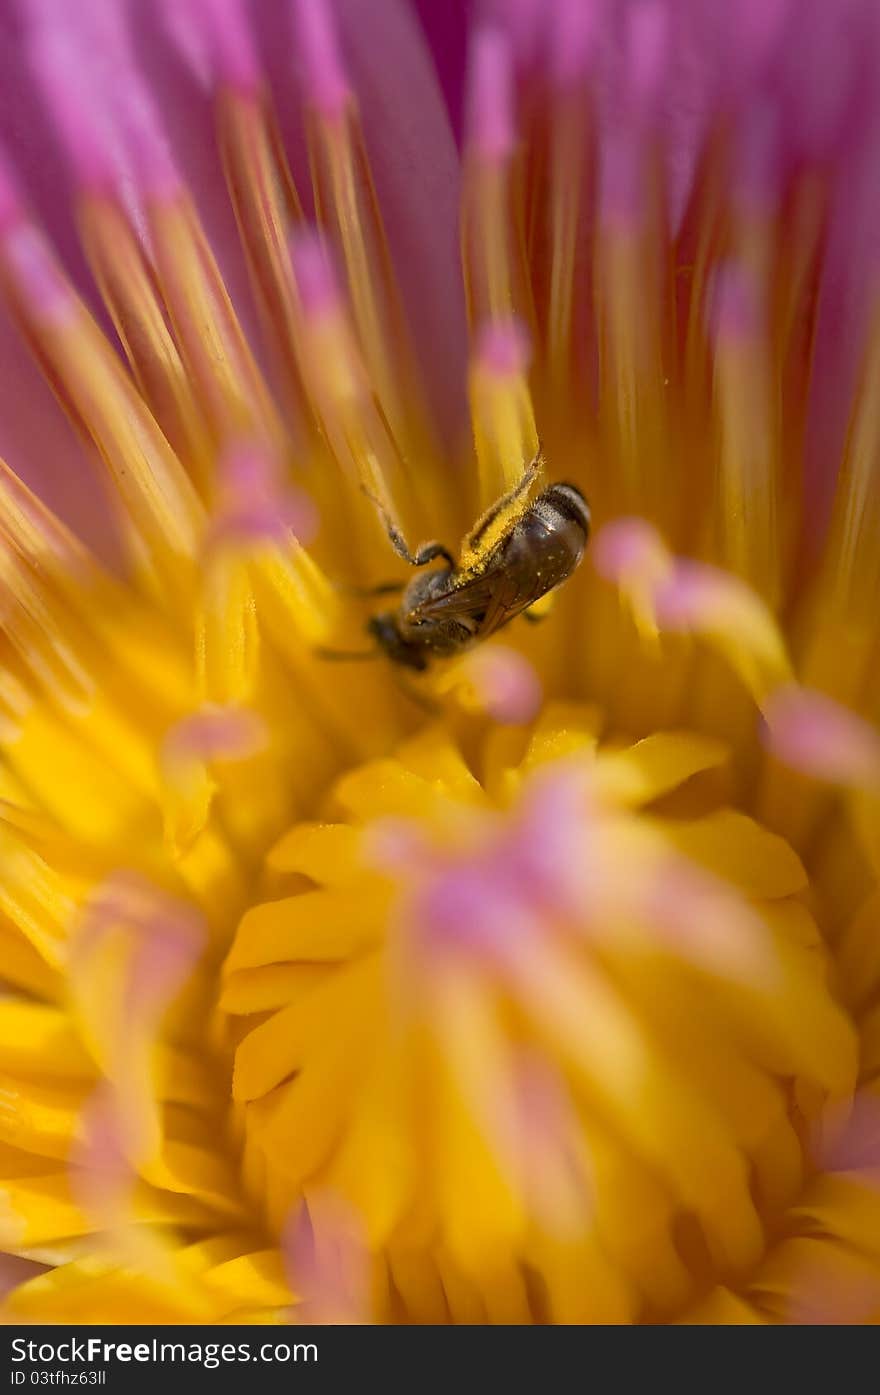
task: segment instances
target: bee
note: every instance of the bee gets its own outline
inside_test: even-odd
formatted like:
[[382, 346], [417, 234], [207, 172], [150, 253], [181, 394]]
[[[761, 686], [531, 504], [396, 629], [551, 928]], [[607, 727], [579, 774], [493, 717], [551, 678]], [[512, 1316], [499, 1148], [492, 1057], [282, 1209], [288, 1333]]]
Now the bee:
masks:
[[427, 543], [411, 555], [397, 529], [385, 518], [389, 538], [399, 556], [417, 568], [441, 558], [445, 565], [415, 578], [404, 588], [397, 608], [375, 614], [366, 627], [380, 650], [395, 664], [422, 673], [434, 659], [454, 656], [487, 638], [522, 613], [530, 620], [529, 607], [565, 582], [578, 567], [586, 548], [590, 527], [590, 509], [581, 491], [571, 483], [554, 483], [542, 490], [524, 511], [517, 508], [540, 472], [543, 461], [539, 451], [517, 486], [482, 515], [465, 542], [464, 553], [480, 558], [472, 565], [462, 567], [441, 543]]

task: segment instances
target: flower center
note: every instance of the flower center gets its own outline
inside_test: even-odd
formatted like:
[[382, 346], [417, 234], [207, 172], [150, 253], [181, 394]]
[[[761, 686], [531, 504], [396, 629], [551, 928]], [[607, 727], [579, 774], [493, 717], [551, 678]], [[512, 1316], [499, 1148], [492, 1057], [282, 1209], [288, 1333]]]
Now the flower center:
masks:
[[[243, 1108], [246, 1180], [279, 1236], [302, 1197], [309, 1204], [311, 1261], [346, 1247], [360, 1255], [362, 1310], [386, 1320], [605, 1321], [671, 1315], [721, 1283], [746, 1283], [809, 1171], [810, 1123], [821, 1100], [850, 1091], [856, 1066], [853, 1030], [826, 988], [827, 960], [807, 903], [807, 874], [789, 845], [731, 804], [724, 743], [688, 732], [661, 732], [634, 743], [600, 738], [603, 717], [594, 708], [551, 702], [534, 725], [454, 738], [448, 727], [428, 726], [387, 758], [354, 768], [334, 785], [318, 822], [298, 823], [270, 850], [263, 901], [244, 914], [224, 968], [220, 1006], [236, 1044], [233, 1093]], [[331, 1311], [352, 1313], [352, 1290], [319, 1288]], [[304, 1263], [298, 1231], [291, 1262]]]

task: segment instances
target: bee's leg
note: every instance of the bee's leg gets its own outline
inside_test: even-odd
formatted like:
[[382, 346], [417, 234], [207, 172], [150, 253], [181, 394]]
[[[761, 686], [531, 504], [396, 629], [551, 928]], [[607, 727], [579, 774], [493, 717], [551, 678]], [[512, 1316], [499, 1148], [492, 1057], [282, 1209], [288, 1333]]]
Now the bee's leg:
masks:
[[376, 660], [381, 656], [378, 648], [360, 651], [337, 650], [322, 646], [314, 646], [311, 652], [317, 657], [323, 660], [337, 662], [347, 662]]
[[453, 570], [456, 565], [456, 560], [447, 548], [439, 542], [433, 541], [421, 544], [413, 554], [410, 550], [401, 532], [380, 500], [368, 490], [363, 489], [369, 500], [380, 516], [390, 542], [397, 555], [413, 567], [421, 567], [439, 557], [443, 558]]
[[437, 541], [432, 541], [420, 545], [415, 554], [407, 555], [406, 559], [415, 567], [421, 567], [439, 557], [446, 561], [450, 569], [456, 569], [456, 560], [452, 554], [444, 545]]
[[534, 458], [524, 470], [516, 485], [500, 497], [481, 515], [465, 538], [462, 550], [464, 554], [478, 551], [487, 534], [498, 519], [508, 512], [515, 512], [528, 493], [543, 467], [544, 461], [540, 447]]
[[367, 599], [385, 595], [398, 594], [404, 590], [407, 583], [403, 581], [384, 582], [374, 586], [363, 587], [343, 582], [336, 581], [332, 583], [334, 589], [348, 596], [359, 599]]
[[401, 533], [386, 516], [384, 520], [388, 537], [394, 549], [400, 557], [413, 567], [420, 568], [439, 557], [446, 561], [452, 570], [456, 565], [455, 559], [446, 547], [438, 541], [431, 541], [420, 545], [414, 554], [410, 552]]

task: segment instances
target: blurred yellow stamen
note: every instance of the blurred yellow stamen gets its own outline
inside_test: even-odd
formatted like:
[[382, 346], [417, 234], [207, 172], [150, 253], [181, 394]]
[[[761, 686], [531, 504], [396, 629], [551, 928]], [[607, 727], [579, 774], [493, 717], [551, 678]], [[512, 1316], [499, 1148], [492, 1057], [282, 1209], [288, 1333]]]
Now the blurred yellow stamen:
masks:
[[348, 316], [333, 279], [333, 274], [321, 245], [311, 239], [294, 244], [294, 269], [301, 293], [309, 303], [297, 349], [305, 384], [320, 426], [333, 455], [350, 484], [358, 483], [397, 531], [405, 535], [406, 506], [411, 496], [399, 447], [374, 392]]
[[290, 270], [288, 249], [291, 227], [302, 220], [302, 209], [274, 124], [274, 116], [264, 93], [239, 92], [235, 87], [222, 86], [217, 97], [218, 141], [223, 159], [228, 187], [259, 306], [279, 358], [286, 369], [287, 383], [296, 404], [301, 390], [298, 368], [293, 353], [301, 312]]
[[23, 224], [7, 237], [2, 249], [5, 284], [25, 334], [75, 424], [92, 439], [110, 473], [124, 506], [123, 521], [133, 553], [148, 583], [176, 596], [190, 590], [202, 514], [195, 491], [179, 462], [97, 325], [71, 290], [37, 231]]
[[256, 617], [256, 605], [246, 560], [232, 550], [216, 550], [203, 566], [195, 637], [196, 671], [199, 692], [204, 700], [211, 703], [246, 703], [253, 697], [257, 671], [259, 636]]
[[329, 115], [313, 112], [308, 133], [318, 218], [338, 238], [344, 259], [353, 318], [369, 376], [380, 405], [395, 435], [404, 443], [413, 439], [419, 417], [418, 400], [414, 394], [413, 359], [407, 348], [407, 340], [379, 208], [368, 165], [357, 110], [350, 102], [340, 112]]
[[160, 286], [188, 374], [218, 444], [241, 435], [254, 435], [283, 450], [285, 432], [239, 323], [216, 263], [193, 208], [185, 196], [174, 199], [152, 198], [147, 208]]
[[530, 350], [524, 331], [514, 320], [489, 321], [479, 329], [474, 349], [469, 378], [470, 403], [479, 473], [481, 509], [488, 509], [497, 499], [518, 485], [526, 468], [538, 453], [538, 437], [527, 374]]
[[[608, 505], [613, 512], [634, 510], [658, 521], [664, 527], [678, 531], [681, 495], [677, 464], [668, 450], [666, 392], [668, 369], [661, 327], [661, 312], [665, 290], [663, 268], [658, 251], [659, 242], [642, 225], [626, 221], [606, 227], [597, 241], [595, 278], [599, 353], [599, 416], [603, 445], [615, 467], [607, 479]], [[655, 467], [658, 459], [666, 461], [662, 472]]]
[[873, 309], [860, 388], [852, 416], [847, 449], [839, 477], [826, 556], [807, 612], [801, 672], [805, 683], [823, 689], [842, 702], [858, 706], [866, 699], [873, 716], [878, 707], [864, 687], [876, 641], [876, 600], [880, 583], [880, 549], [876, 546], [880, 530], [880, 492], [878, 488], [878, 461], [880, 457], [880, 403], [876, 388], [880, 371], [880, 308]]
[[730, 269], [716, 291], [718, 300], [715, 357], [715, 390], [719, 438], [719, 488], [716, 495], [716, 518], [721, 537], [721, 550], [730, 567], [752, 585], [775, 607], [780, 593], [781, 542], [776, 499], [777, 478], [774, 409], [766, 388], [770, 380], [769, 327], [759, 324], [756, 291], [739, 271]]
[[[546, 318], [548, 375], [560, 409], [566, 401], [573, 381], [579, 373], [586, 377], [586, 355], [576, 336], [583, 335], [587, 319], [589, 288], [588, 268], [583, 265], [584, 225], [593, 177], [593, 115], [579, 90], [561, 93], [552, 129], [550, 159], [550, 282]], [[571, 176], [579, 170], [580, 178]]]
[[490, 30], [478, 35], [473, 45], [472, 100], [470, 140], [464, 163], [461, 218], [462, 266], [469, 319], [472, 326], [516, 316], [529, 326], [533, 323], [531, 293], [526, 269], [523, 212], [515, 165], [512, 102], [512, 59], [507, 43], [499, 33]]
[[210, 442], [206, 426], [159, 299], [154, 272], [150, 269], [137, 236], [118, 204], [96, 195], [85, 195], [80, 203], [79, 216], [81, 235], [92, 272], [109, 311], [140, 390], [167, 439], [193, 479], [203, 501], [210, 500]]

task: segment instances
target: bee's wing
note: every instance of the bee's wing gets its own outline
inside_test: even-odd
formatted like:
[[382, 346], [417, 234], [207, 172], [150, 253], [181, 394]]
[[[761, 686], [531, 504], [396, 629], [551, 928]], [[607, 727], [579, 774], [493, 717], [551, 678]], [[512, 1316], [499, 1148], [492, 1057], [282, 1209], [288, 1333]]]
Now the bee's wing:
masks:
[[487, 637], [535, 601], [541, 593], [540, 580], [531, 572], [516, 567], [474, 575], [465, 579], [444, 595], [428, 599], [417, 607], [417, 620], [468, 618], [477, 621], [477, 631], [481, 638]]

